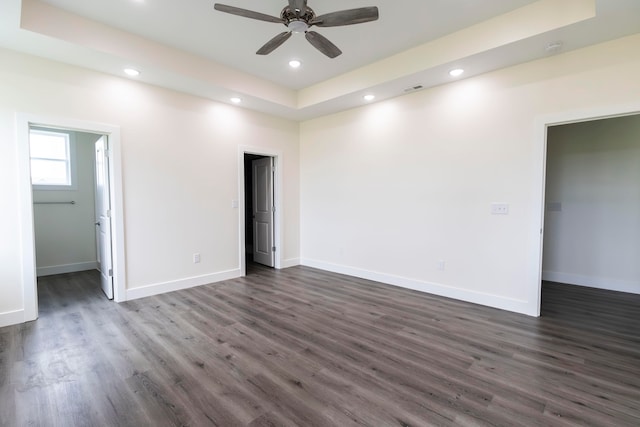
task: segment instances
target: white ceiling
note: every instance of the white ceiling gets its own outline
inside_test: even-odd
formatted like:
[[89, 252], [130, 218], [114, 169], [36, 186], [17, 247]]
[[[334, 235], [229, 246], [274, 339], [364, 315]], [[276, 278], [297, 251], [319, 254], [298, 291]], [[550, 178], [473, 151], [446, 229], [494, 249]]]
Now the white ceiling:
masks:
[[[640, 0], [402, 0], [308, 0], [317, 15], [339, 10], [376, 5], [380, 11], [379, 21], [343, 27], [313, 28], [341, 48], [343, 54], [335, 59], [327, 58], [310, 45], [301, 34], [296, 34], [269, 56], [258, 56], [254, 52], [273, 36], [286, 29], [282, 25], [243, 18], [213, 10], [214, 0], [0, 0], [0, 46], [117, 75], [127, 66], [141, 68], [141, 81], [224, 102], [232, 95], [241, 95], [245, 107], [292, 119], [301, 120], [361, 105], [363, 93], [376, 93], [377, 100], [402, 95], [405, 88], [417, 85], [428, 87], [449, 82], [448, 69], [461, 65], [469, 76], [594, 44], [640, 31]], [[226, 4], [277, 16], [286, 4], [286, 0], [221, 0]], [[563, 42], [560, 51], [547, 52], [544, 47], [555, 41]], [[302, 60], [303, 66], [296, 71], [286, 65], [291, 58]]]
[[[333, 59], [327, 58], [310, 45], [301, 34], [297, 34], [267, 57], [254, 54], [269, 39], [286, 29], [283, 25], [253, 20], [215, 11], [213, 0], [43, 0], [49, 4], [112, 26], [244, 71], [293, 89], [299, 89], [328, 79], [455, 31], [533, 2], [535, 0], [350, 0], [309, 0], [308, 4], [318, 15], [339, 10], [370, 6], [378, 6], [381, 18], [375, 22], [342, 27], [313, 29], [328, 38], [343, 51], [343, 55]], [[223, 0], [218, 2], [256, 11], [278, 17], [288, 0]], [[294, 58], [301, 60], [305, 67], [294, 72], [287, 65], [289, 60]]]

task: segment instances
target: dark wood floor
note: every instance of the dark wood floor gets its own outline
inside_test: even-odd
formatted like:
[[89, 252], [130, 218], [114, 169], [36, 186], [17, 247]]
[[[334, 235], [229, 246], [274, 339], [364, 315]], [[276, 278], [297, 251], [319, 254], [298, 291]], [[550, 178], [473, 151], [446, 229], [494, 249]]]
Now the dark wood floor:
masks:
[[640, 426], [640, 297], [548, 283], [544, 287], [544, 317], [537, 319], [302, 267], [278, 271], [254, 267], [248, 277], [120, 304], [107, 301], [100, 292], [95, 271], [47, 277], [39, 282], [40, 318], [37, 322], [0, 329], [0, 423], [4, 426], [344, 426], [537, 426]]

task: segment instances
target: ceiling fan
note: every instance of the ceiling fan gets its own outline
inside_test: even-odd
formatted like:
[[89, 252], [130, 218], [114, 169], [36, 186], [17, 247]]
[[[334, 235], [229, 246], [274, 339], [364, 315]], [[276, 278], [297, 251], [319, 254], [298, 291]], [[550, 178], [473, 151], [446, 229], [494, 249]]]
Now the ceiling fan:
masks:
[[330, 41], [319, 33], [308, 29], [313, 26], [322, 27], [333, 27], [363, 23], [377, 20], [379, 16], [378, 7], [365, 7], [339, 11], [317, 16], [313, 10], [307, 6], [307, 0], [289, 0], [288, 5], [284, 7], [279, 17], [272, 16], [258, 12], [218, 3], [214, 5], [215, 10], [248, 18], [269, 22], [284, 24], [289, 30], [279, 34], [270, 40], [255, 53], [259, 55], [266, 55], [272, 52], [290, 38], [293, 33], [305, 33], [305, 38], [318, 50], [330, 58], [335, 58], [343, 52]]

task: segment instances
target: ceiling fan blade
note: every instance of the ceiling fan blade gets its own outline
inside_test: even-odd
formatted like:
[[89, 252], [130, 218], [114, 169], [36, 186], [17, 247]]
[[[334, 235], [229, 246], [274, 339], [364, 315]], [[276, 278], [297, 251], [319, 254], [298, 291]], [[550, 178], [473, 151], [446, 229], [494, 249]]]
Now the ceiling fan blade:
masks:
[[375, 7], [366, 7], [346, 10], [334, 12], [318, 16], [310, 22], [310, 25], [315, 25], [321, 27], [330, 27], [348, 25], [363, 23], [377, 20], [379, 17], [379, 13], [378, 8], [374, 6]]
[[319, 33], [312, 31], [308, 31], [305, 35], [306, 39], [317, 49], [324, 54], [330, 58], [334, 58], [342, 54], [342, 51], [330, 41]]
[[301, 15], [305, 12], [307, 4], [307, 0], [289, 0], [289, 8], [293, 11], [299, 10]]
[[268, 22], [279, 23], [284, 23], [283, 19], [279, 17], [276, 17], [261, 13], [249, 10], [217, 3], [214, 5], [214, 9], [223, 12], [243, 17], [264, 21]]
[[255, 53], [261, 55], [267, 55], [273, 51], [280, 46], [291, 37], [292, 33], [290, 32], [284, 32], [279, 34], [270, 40]]

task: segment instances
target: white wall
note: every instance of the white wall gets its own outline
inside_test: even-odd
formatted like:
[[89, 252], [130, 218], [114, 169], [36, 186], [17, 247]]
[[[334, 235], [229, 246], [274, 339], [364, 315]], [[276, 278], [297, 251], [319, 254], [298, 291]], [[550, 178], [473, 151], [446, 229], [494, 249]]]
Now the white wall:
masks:
[[547, 280], [640, 294], [640, 115], [550, 127], [548, 134], [548, 143], [545, 228], [543, 278]]
[[39, 276], [92, 269], [96, 269], [96, 235], [95, 218], [94, 143], [101, 136], [82, 132], [70, 132], [75, 142], [77, 187], [72, 190], [33, 190], [33, 202], [46, 202], [75, 201], [74, 205], [62, 204], [42, 204], [34, 203], [34, 222], [36, 246], [36, 265]]
[[[195, 283], [199, 279], [239, 273], [238, 211], [231, 208], [231, 200], [238, 198], [238, 147], [244, 145], [265, 147], [283, 152], [284, 260], [302, 257], [305, 263], [526, 313], [537, 314], [544, 137], [538, 122], [544, 117], [582, 111], [587, 116], [596, 111], [636, 103], [640, 87], [640, 58], [637, 54], [640, 35], [522, 65], [299, 124], [118, 78], [6, 51], [0, 51], [0, 189], [3, 204], [0, 215], [0, 325], [19, 321], [23, 306], [22, 295], [15, 124], [15, 112], [46, 114], [120, 125], [122, 138], [127, 279], [128, 290], [166, 289], [165, 284]], [[489, 216], [490, 202], [510, 202], [510, 216]], [[202, 264], [191, 263], [194, 251], [202, 253]], [[447, 262], [444, 272], [435, 268], [438, 259]]]
[[[283, 260], [297, 260], [299, 256], [299, 205], [298, 124], [293, 122], [123, 79], [0, 49], [0, 192], [2, 203], [0, 216], [0, 325], [20, 322], [23, 308], [21, 274], [21, 246], [30, 242], [20, 242], [20, 227], [15, 112], [61, 117], [120, 126], [123, 170], [127, 294], [138, 296], [240, 274], [239, 249], [239, 211], [232, 207], [232, 200], [238, 200], [238, 146], [262, 147], [283, 153], [283, 250], [280, 254]], [[191, 259], [194, 252], [201, 252], [201, 264], [194, 264]]]
[[[582, 110], [586, 116], [607, 107], [635, 103], [640, 89], [640, 58], [637, 54], [640, 35], [581, 50], [571, 52], [303, 123], [301, 127], [301, 263], [533, 315], [538, 315], [543, 176], [544, 130], [543, 118]], [[510, 216], [490, 216], [491, 202], [510, 203]], [[445, 270], [437, 269], [439, 260], [445, 261]]]

